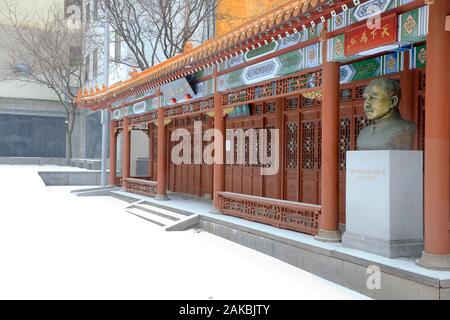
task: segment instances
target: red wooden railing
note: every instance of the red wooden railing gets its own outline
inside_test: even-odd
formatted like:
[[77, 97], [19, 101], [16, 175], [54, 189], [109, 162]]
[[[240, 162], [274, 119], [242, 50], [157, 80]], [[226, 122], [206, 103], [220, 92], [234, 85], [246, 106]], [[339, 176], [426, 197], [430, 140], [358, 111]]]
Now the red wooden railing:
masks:
[[259, 222], [272, 225], [276, 227], [293, 230], [314, 235], [318, 232], [319, 219], [321, 212], [321, 206], [281, 200], [259, 197], [227, 192], [219, 192], [220, 202], [220, 209], [223, 214], [243, 218], [247, 220]]
[[157, 192], [157, 182], [140, 179], [132, 178], [126, 178], [123, 185], [124, 189], [129, 192], [140, 194], [147, 196], [155, 196]]

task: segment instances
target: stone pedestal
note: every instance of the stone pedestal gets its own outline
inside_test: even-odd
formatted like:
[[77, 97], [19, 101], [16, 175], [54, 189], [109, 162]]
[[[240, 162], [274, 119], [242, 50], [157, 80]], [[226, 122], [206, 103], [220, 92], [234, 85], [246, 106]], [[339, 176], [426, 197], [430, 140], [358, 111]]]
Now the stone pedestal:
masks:
[[346, 195], [346, 231], [341, 239], [344, 246], [377, 254], [387, 257], [402, 257], [419, 256], [423, 249], [423, 151], [383, 150], [379, 151], [353, 151], [347, 152]]

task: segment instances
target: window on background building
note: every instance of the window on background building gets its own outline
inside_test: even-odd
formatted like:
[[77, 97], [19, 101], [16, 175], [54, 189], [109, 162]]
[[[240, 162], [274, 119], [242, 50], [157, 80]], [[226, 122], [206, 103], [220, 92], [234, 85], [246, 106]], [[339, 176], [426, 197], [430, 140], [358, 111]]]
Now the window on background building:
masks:
[[96, 21], [98, 20], [99, 7], [99, 3], [98, 0], [94, 0], [93, 5], [94, 6], [93, 9], [93, 20]]
[[93, 78], [96, 78], [98, 74], [98, 61], [99, 53], [98, 49], [95, 49], [93, 53]]
[[86, 6], [86, 24], [90, 24], [90, 17], [91, 13], [90, 4], [89, 2]]
[[120, 61], [121, 59], [121, 38], [117, 31], [116, 33], [115, 31], [115, 61]]
[[69, 66], [73, 67], [80, 66], [82, 63], [82, 51], [80, 46], [70, 46], [69, 57]]
[[88, 81], [89, 80], [90, 66], [90, 58], [89, 54], [86, 58], [85, 63], [85, 81]]

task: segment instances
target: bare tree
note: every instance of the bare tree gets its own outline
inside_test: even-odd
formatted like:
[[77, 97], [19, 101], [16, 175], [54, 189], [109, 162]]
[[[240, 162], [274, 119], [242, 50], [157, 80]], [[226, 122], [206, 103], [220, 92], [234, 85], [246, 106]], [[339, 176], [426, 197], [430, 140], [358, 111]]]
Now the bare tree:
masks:
[[[101, 2], [102, 10], [108, 13], [110, 26], [119, 39], [113, 40], [124, 42], [129, 50], [131, 57], [119, 60], [111, 56], [111, 61], [119, 64], [123, 64], [144, 70], [164, 60], [172, 57], [181, 52], [188, 41], [200, 43], [214, 34], [209, 29], [214, 20], [214, 16], [218, 3], [222, 0], [105, 0]], [[90, 40], [99, 38], [90, 36]]]
[[82, 30], [73, 28], [69, 25], [64, 17], [64, 8], [55, 3], [48, 8], [44, 13], [34, 13], [37, 18], [33, 25], [28, 24], [28, 16], [20, 13], [12, 0], [0, 0], [0, 14], [6, 23], [0, 26], [0, 30], [9, 38], [0, 42], [0, 46], [5, 46], [9, 54], [9, 72], [3, 72], [0, 76], [3, 80], [12, 79], [18, 79], [44, 85], [53, 91], [64, 108], [66, 113], [66, 131], [68, 144], [67, 159], [72, 159], [72, 136], [74, 128], [77, 106], [74, 102], [74, 98], [81, 87], [81, 66], [82, 62], [81, 55]]
[[202, 35], [197, 33], [202, 24], [210, 24], [208, 20], [215, 11], [216, 7], [219, 2], [218, 0], [138, 0], [156, 31], [157, 41], [155, 41], [156, 53], [160, 48], [165, 58], [170, 58], [182, 51], [188, 41], [200, 42], [206, 39], [202, 39]]

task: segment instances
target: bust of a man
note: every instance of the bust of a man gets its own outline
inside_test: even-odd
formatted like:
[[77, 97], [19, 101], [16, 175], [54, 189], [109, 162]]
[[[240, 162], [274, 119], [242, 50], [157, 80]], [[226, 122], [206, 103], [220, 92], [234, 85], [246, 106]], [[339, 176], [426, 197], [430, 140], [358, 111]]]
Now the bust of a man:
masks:
[[406, 120], [402, 119], [398, 108], [401, 96], [400, 86], [393, 80], [386, 78], [379, 78], [370, 82], [364, 92], [364, 111], [370, 123], [368, 126], [361, 130], [357, 142], [357, 146], [359, 150], [410, 150], [413, 146], [413, 139], [416, 128], [415, 124]]

